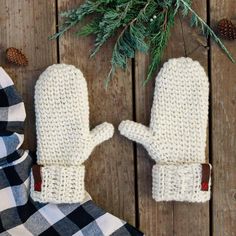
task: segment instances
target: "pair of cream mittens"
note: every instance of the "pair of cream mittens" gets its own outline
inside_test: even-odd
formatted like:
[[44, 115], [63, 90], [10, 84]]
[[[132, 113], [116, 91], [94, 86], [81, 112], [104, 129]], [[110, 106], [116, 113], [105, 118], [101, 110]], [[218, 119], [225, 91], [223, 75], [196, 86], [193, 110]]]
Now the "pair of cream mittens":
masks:
[[[151, 121], [149, 127], [130, 121], [122, 121], [119, 127], [120, 133], [130, 139], [142, 144], [156, 163], [152, 171], [153, 180], [152, 187], [153, 198], [157, 201], [173, 201], [204, 202], [210, 199], [210, 164], [205, 163], [205, 152], [208, 109], [208, 97], [209, 89], [207, 76], [199, 63], [189, 58], [170, 59], [163, 67], [156, 78], [154, 99], [151, 114]], [[89, 111], [87, 85], [84, 77], [80, 70], [70, 65], [58, 64], [51, 66], [44, 71], [37, 82], [35, 89], [36, 128], [37, 134], [37, 163], [40, 167], [40, 182], [36, 181], [36, 174], [32, 173], [31, 190], [31, 195], [34, 201], [60, 203], [73, 203], [83, 201], [86, 195], [84, 184], [84, 177], [85, 171], [83, 163], [88, 158], [95, 146], [112, 137], [114, 132], [113, 125], [106, 123], [99, 125], [90, 132], [89, 123]]]

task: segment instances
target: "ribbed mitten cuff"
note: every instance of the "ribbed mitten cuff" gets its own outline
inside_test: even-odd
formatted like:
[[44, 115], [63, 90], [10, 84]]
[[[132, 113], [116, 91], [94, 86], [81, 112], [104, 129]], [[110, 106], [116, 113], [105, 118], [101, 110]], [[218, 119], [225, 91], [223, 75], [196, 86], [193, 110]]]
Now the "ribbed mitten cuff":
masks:
[[210, 185], [211, 181], [210, 176], [211, 164], [198, 164], [180, 164], [176, 165], [158, 164], [154, 165], [152, 172], [153, 182], [152, 188], [152, 192], [153, 198], [157, 201], [176, 201], [199, 202], [204, 202], [210, 200]]
[[35, 179], [35, 174], [32, 170], [31, 177], [31, 197], [36, 201], [40, 202], [61, 203], [76, 203], [81, 202], [86, 198], [86, 193], [84, 184], [85, 166], [71, 166], [67, 167], [57, 166], [41, 166], [39, 176], [40, 174], [40, 180], [38, 183]]

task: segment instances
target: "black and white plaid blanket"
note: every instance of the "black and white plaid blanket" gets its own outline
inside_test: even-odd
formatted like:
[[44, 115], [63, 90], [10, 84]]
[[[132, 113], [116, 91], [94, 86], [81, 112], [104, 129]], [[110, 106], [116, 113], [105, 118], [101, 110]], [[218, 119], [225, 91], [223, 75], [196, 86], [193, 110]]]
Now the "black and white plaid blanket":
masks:
[[11, 79], [4, 70], [0, 66], [0, 164], [5, 162], [7, 156], [11, 154], [20, 147], [22, 143], [24, 138], [23, 133], [23, 128], [24, 122], [26, 115], [25, 111], [24, 104], [20, 96], [15, 89], [15, 88]]
[[23, 141], [23, 125], [25, 118], [25, 112], [24, 105], [21, 98], [15, 89], [13, 84], [10, 78], [1, 67], [0, 70], [0, 236], [7, 236], [11, 235], [16, 236], [43, 235], [53, 236], [58, 235], [68, 236], [72, 235], [83, 236], [106, 236], [110, 235], [115, 236], [140, 236], [144, 234], [127, 223], [107, 212], [95, 205], [93, 201], [89, 199], [80, 204], [44, 204], [33, 201], [29, 196], [30, 174], [32, 166], [35, 162], [35, 157], [30, 152], [19, 149]]

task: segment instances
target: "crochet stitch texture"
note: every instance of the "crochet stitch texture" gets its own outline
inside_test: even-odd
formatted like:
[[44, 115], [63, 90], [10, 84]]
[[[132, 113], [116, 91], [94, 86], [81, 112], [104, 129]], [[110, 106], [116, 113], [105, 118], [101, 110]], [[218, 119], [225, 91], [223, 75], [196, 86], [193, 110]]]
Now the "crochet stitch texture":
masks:
[[82, 72], [78, 69], [71, 65], [59, 64], [48, 67], [40, 76], [35, 87], [35, 103], [36, 121], [37, 143], [37, 164], [42, 165], [41, 171], [42, 181], [42, 186], [41, 191], [35, 191], [33, 177], [31, 185], [31, 195], [34, 200], [42, 202], [65, 203], [73, 203], [83, 201], [86, 195], [84, 184], [84, 177], [85, 171], [83, 163], [89, 157], [95, 146], [112, 137], [114, 132], [114, 127], [110, 124], [105, 122], [99, 125], [90, 132], [89, 123], [89, 110], [87, 84]]
[[201, 191], [202, 169], [201, 163], [205, 163], [205, 156], [206, 134], [208, 111], [208, 102], [209, 86], [207, 77], [203, 68], [198, 62], [188, 58], [179, 58], [177, 59], [171, 59], [166, 63], [160, 71], [156, 79], [156, 83], [153, 104], [151, 112], [151, 119], [149, 127], [137, 123], [132, 121], [122, 121], [119, 127], [121, 134], [132, 140], [142, 144], [146, 149], [151, 157], [157, 162], [152, 171], [153, 182], [152, 187], [152, 192], [153, 198], [157, 201], [169, 201], [174, 200], [179, 201], [204, 202], [210, 199], [210, 190], [206, 191]]

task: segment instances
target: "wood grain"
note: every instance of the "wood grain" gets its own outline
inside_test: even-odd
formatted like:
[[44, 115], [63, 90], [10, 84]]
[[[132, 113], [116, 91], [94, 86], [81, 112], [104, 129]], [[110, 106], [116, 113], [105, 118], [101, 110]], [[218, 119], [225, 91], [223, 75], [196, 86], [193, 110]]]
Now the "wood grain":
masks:
[[[138, 144], [137, 149], [137, 159], [138, 167], [137, 171], [138, 179], [138, 192], [139, 214], [140, 228], [147, 236], [168, 235], [209, 235], [209, 204], [200, 204], [178, 203], [171, 202], [163, 203], [158, 203], [151, 199], [151, 183], [152, 181], [151, 172], [154, 162], [149, 158], [147, 153]], [[207, 42], [196, 30], [190, 28], [188, 24], [188, 19], [183, 19], [179, 14], [176, 18], [176, 23], [174, 28], [172, 29], [171, 36], [163, 61], [165, 61], [170, 58], [184, 56], [188, 56], [199, 61], [205, 67], [206, 73], [208, 69]], [[135, 71], [136, 76], [135, 80], [136, 100], [136, 120], [148, 126], [150, 117], [150, 110], [152, 105], [154, 81], [151, 82], [147, 87], [143, 88], [141, 83], [145, 78], [149, 59], [139, 53], [136, 58], [136, 64]], [[204, 19], [206, 16], [206, 1], [204, 0], [193, 2], [193, 7]]]
[[[24, 147], [35, 151], [36, 145], [35, 130], [34, 107], [33, 102], [34, 86], [39, 74], [49, 65], [56, 62], [57, 58], [56, 51], [56, 42], [50, 41], [48, 40], [48, 36], [54, 32], [55, 28], [55, 5], [54, 1], [34, 0], [21, 0], [17, 1], [11, 0], [0, 0], [0, 55], [0, 64], [11, 76], [18, 90], [22, 95], [25, 102], [27, 116], [25, 130], [25, 138]], [[29, 60], [29, 65], [26, 67], [20, 67], [8, 64], [5, 59], [5, 50], [9, 47], [15, 47], [20, 49], [25, 53]]]
[[[183, 19], [178, 15], [163, 61], [173, 57], [188, 56], [199, 61], [205, 69], [210, 71], [211, 79], [210, 136], [210, 160], [213, 165], [213, 187], [211, 207], [209, 210], [209, 203], [203, 204], [178, 203], [174, 202], [157, 203], [151, 199], [151, 170], [154, 163], [142, 147], [132, 143], [125, 138], [119, 135], [117, 131], [113, 139], [96, 148], [93, 154], [86, 163], [86, 187], [97, 204], [112, 213], [126, 220], [131, 224], [139, 226], [146, 236], [173, 235], [180, 236], [184, 235], [203, 236], [207, 235], [222, 236], [236, 236], [236, 142], [236, 65], [229, 61], [215, 43], [211, 42], [210, 58], [208, 58], [208, 46], [206, 40], [200, 36], [198, 30], [192, 29], [188, 26], [188, 19]], [[84, 0], [0, 0], [0, 64], [10, 74], [18, 89], [23, 96], [27, 111], [25, 148], [35, 149], [35, 125], [33, 100], [34, 86], [39, 74], [49, 65], [58, 61], [75, 65], [82, 70], [88, 82], [91, 128], [105, 121], [111, 122], [117, 127], [121, 120], [130, 119], [148, 125], [153, 96], [154, 80], [144, 87], [141, 82], [145, 79], [149, 60], [148, 56], [137, 53], [134, 63], [134, 69], [130, 66], [126, 72], [118, 71], [106, 92], [103, 82], [110, 68], [110, 60], [113, 39], [108, 43], [95, 58], [89, 59], [90, 50], [93, 46], [94, 38], [77, 38], [74, 33], [75, 29], [70, 31], [58, 41], [48, 41], [48, 36], [55, 33], [57, 13], [78, 5]], [[207, 0], [193, 1], [193, 7], [204, 19], [208, 10], [213, 27], [220, 18], [227, 17], [236, 20], [235, 12], [236, 4], [235, 0], [210, 0], [210, 9], [207, 9]], [[29, 67], [19, 67], [8, 64], [5, 59], [5, 50], [9, 47], [16, 47], [22, 50], [27, 56], [29, 60]], [[235, 42], [224, 42], [236, 58]]]
[[[236, 65], [230, 62], [218, 47], [212, 41], [211, 60], [212, 88], [212, 150], [213, 174], [213, 193], [212, 216], [212, 227], [214, 236], [236, 236], [236, 151], [236, 82], [235, 78], [236, 72]], [[215, 25], [218, 20], [225, 17], [235, 19], [236, 2], [233, 0], [222, 1], [218, 0], [211, 0], [211, 24]], [[236, 59], [236, 42], [225, 42], [226, 45]]]
[[[132, 103], [132, 85], [130, 68], [125, 72], [118, 72], [113, 80], [111, 81], [107, 91], [105, 90], [104, 81], [110, 69], [110, 60], [111, 56], [112, 42], [106, 46], [102, 48], [101, 52], [97, 54], [95, 58], [89, 59], [90, 52], [94, 42], [94, 38], [78, 38], [72, 30], [59, 40], [60, 62], [73, 64], [80, 68], [83, 72], [88, 84], [90, 108], [90, 121], [92, 127], [106, 121], [111, 122], [116, 128], [122, 119], [132, 119], [133, 114]], [[112, 213], [135, 225], [135, 206], [134, 183], [134, 165], [133, 148], [131, 144], [115, 132], [115, 136], [109, 141], [104, 143], [97, 148], [86, 164], [86, 188], [97, 204]], [[82, 1], [58, 0], [59, 12], [79, 5]]]

